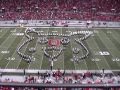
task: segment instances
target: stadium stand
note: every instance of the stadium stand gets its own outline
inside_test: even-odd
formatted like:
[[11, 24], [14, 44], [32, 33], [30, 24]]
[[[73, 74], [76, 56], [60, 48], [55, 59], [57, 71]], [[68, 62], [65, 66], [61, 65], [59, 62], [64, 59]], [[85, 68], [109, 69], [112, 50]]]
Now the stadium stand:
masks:
[[57, 0], [22, 0], [23, 1], [19, 0], [1, 0], [0, 3], [0, 20], [16, 20], [20, 19], [25, 20], [61, 20], [92, 20], [109, 21], [120, 21], [120, 4], [119, 6], [120, 1], [118, 0], [82, 0], [59, 0], [61, 1]]
[[[109, 86], [113, 84], [119, 84], [120, 82], [120, 75], [119, 73], [115, 74], [111, 73], [95, 73], [89, 72], [81, 73], [77, 73], [73, 72], [68, 74], [68, 73], [65, 72], [67, 71], [63, 71], [63, 72], [58, 69], [58, 70], [53, 72], [49, 71], [47, 71], [44, 73], [39, 73], [38, 71], [37, 75], [32, 75], [28, 74], [30, 75], [20, 76], [1, 76], [0, 82], [3, 82], [3, 86], [7, 85], [4, 83], [7, 83], [8, 87], [2, 87], [1, 85], [0, 90], [75, 90], [77, 89], [75, 89], [75, 87], [79, 88], [76, 90], [99, 90], [103, 90], [102, 88], [100, 89], [95, 89], [95, 86], [96, 85], [102, 85], [100, 86], [96, 86], [97, 87], [104, 87], [108, 85]], [[86, 85], [91, 86], [87, 88], [86, 89], [85, 86], [80, 86], [83, 87], [84, 87], [84, 88], [85, 89], [80, 88], [79, 85]], [[26, 88], [21, 87], [17, 86], [17, 85], [18, 84], [23, 84], [23, 86], [26, 85]], [[68, 85], [72, 87], [71, 89], [70, 88], [68, 89], [66, 88]], [[47, 85], [52, 88], [53, 89], [47, 89]], [[38, 87], [42, 87], [45, 89], [38, 89]], [[57, 86], [51, 86], [53, 85], [59, 85]], [[117, 90], [113, 88], [114, 89], [109, 89], [112, 90]], [[15, 85], [16, 83], [16, 86], [14, 87], [12, 87]], [[60, 87], [65, 87], [64, 89]], [[73, 86], [71, 85], [72, 83], [73, 85]], [[92, 86], [89, 85], [94, 85]], [[46, 85], [44, 85], [45, 83]], [[77, 84], [78, 86], [76, 86]], [[92, 89], [93, 87], [94, 89]], [[105, 90], [107, 90], [106, 88]], [[9, 83], [11, 84], [8, 84]], [[35, 84], [37, 85], [34, 85]], [[31, 85], [33, 86], [30, 86]], [[27, 87], [28, 86], [30, 87]]]

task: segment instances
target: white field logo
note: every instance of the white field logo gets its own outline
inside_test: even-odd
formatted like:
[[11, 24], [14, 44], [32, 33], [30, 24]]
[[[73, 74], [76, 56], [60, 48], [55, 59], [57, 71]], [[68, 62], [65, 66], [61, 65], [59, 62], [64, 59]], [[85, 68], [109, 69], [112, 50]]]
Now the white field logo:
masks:
[[10, 52], [8, 51], [1, 51], [2, 54], [6, 54]]
[[24, 33], [12, 33], [12, 35], [20, 36], [24, 36]]
[[7, 60], [11, 60], [11, 61], [15, 60], [15, 57], [9, 57], [5, 59]]
[[90, 60], [94, 61], [100, 61], [102, 59], [96, 58], [94, 58]]
[[107, 51], [99, 51], [94, 53], [96, 54], [94, 55], [99, 55], [106, 56], [111, 54]]

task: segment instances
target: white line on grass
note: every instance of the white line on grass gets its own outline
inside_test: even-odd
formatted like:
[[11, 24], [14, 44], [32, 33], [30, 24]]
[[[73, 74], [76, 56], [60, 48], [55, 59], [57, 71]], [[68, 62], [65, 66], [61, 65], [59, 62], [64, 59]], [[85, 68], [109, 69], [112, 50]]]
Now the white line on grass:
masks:
[[[6, 69], [11, 61], [10, 59], [9, 61], [5, 67], [5, 69]], [[13, 54], [12, 53], [12, 58], [13, 56], [16, 52], [15, 50]], [[16, 30], [18, 28], [13, 29]], [[16, 38], [17, 38], [17, 37], [16, 36]], [[22, 37], [22, 39], [23, 39], [23, 38]], [[22, 40], [21, 39], [21, 41], [22, 41]], [[19, 45], [18, 44], [18, 46], [19, 46]]]
[[[43, 59], [44, 55], [44, 51], [42, 57], [42, 58], [40, 66], [40, 69], [42, 69]], [[48, 27], [47, 34], [48, 34], [49, 29]]]
[[[92, 61], [95, 62], [99, 70], [100, 70], [100, 68], [97, 62], [96, 61]], [[87, 43], [87, 42], [86, 41], [86, 43]], [[98, 48], [98, 47], [97, 46], [97, 48]], [[92, 55], [92, 52], [91, 53]]]
[[[55, 28], [54, 32], [56, 32], [62, 34], [62, 28], [60, 28], [60, 33], [59, 30], [57, 30], [58, 28]], [[64, 69], [64, 65], [63, 65], [64, 64], [64, 59], [62, 60], [63, 62], [61, 62], [62, 66], [60, 65], [61, 67], [59, 68]], [[57, 36], [54, 36], [54, 39], [55, 39], [55, 37], [57, 37]], [[61, 37], [59, 37], [59, 40]], [[54, 54], [54, 51], [53, 51], [53, 54]], [[59, 62], [59, 60], [56, 61], [57, 62], [58, 61]], [[60, 56], [58, 58], [59, 59]], [[60, 58], [60, 59], [62, 59]], [[61, 54], [62, 55], [62, 54]], [[63, 55], [64, 56], [64, 55]], [[54, 62], [55, 62], [55, 61]], [[59, 64], [60, 64], [60, 63]]]
[[[63, 53], [63, 68], [65, 71], [64, 62], [64, 50]], [[63, 28], [61, 28], [61, 34], [64, 33], [62, 32]], [[63, 48], [63, 45], [62, 46]]]
[[[29, 69], [32, 63], [31, 61], [28, 66], [28, 70]], [[37, 46], [37, 39], [36, 42], [35, 49]], [[31, 55], [34, 56], [36, 52]]]
[[[106, 59], [103, 61], [106, 61], [107, 66], [108, 64], [109, 69], [111, 69], [111, 68]], [[112, 71], [112, 70], [110, 71], [114, 74]], [[99, 36], [98, 35], [98, 37], [99, 37]], [[100, 40], [101, 40], [101, 39], [100, 38]]]
[[[74, 61], [73, 61], [75, 69], [76, 70], [77, 69]], [[72, 44], [70, 41], [71, 46], [70, 44], [72, 50], [72, 47], [73, 49]], [[69, 31], [69, 28], [68, 29]], [[75, 29], [74, 28], [74, 30], [75, 30]], [[71, 41], [72, 41], [72, 40], [71, 39]], [[72, 55], [73, 57], [73, 54]]]
[[[17, 67], [17, 69], [18, 69], [21, 62], [22, 62], [22, 58], [21, 58]], [[25, 50], [24, 52], [24, 54], [29, 44], [28, 42], [27, 45], [24, 50]], [[25, 36], [24, 35], [24, 37], [25, 37]]]
[[[6, 44], [6, 41], [10, 41], [8, 40], [10, 36], [11, 37], [10, 33], [9, 35], [5, 40], [0, 46], [1, 49], [5, 42]], [[10, 44], [9, 43], [9, 45], [10, 45]], [[7, 46], [7, 48], [8, 48], [8, 47]]]
[[[83, 59], [84, 62], [86, 66], [87, 70], [89, 70], [87, 63], [87, 60]], [[82, 50], [82, 54], [85, 54], [83, 52]]]
[[97, 62], [98, 61], [92, 61], [95, 62], [99, 70], [101, 70]]
[[[54, 49], [52, 52], [52, 55], [54, 55]], [[55, 40], [55, 35], [54, 38]]]
[[40, 69], [42, 69], [43, 59], [44, 53], [43, 51], [42, 58], [40, 66]]
[[[11, 36], [10, 34], [4, 42], [3, 42], [1, 46], [7, 41], [8, 41], [9, 37], [11, 37]], [[9, 62], [6, 64], [5, 69], [6, 67], [7, 66]], [[8, 50], [9, 47], [5, 48]], [[13, 43], [9, 44], [10, 45]], [[15, 29], [17, 29], [16, 27]], [[14, 38], [14, 40], [15, 40], [15, 39]]]
[[[87, 68], [88, 70], [87, 64], [85, 59], [84, 58], [83, 62], [85, 66], [85, 68]], [[77, 28], [74, 28], [74, 32], [76, 29]], [[81, 52], [83, 54], [84, 54], [82, 50]], [[82, 48], [81, 45], [80, 47]], [[78, 38], [79, 38], [79, 37], [78, 36]], [[78, 63], [79, 63], [79, 62], [78, 61]]]
[[1, 37], [5, 38], [3, 37], [7, 32], [9, 30], [5, 30], [4, 35], [3, 32], [1, 36], [0, 34], [0, 38], [3, 38]]

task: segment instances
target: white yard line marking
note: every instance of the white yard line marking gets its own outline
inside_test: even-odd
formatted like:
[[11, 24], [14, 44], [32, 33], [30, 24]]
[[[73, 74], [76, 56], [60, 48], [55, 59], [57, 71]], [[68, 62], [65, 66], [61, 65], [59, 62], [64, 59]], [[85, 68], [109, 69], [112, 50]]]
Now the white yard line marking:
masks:
[[42, 69], [43, 59], [44, 53], [43, 51], [42, 59], [40, 65], [40, 69]]
[[[63, 53], [63, 68], [65, 71], [64, 62], [64, 50]], [[63, 29], [61, 27], [61, 35], [63, 32], [62, 31]], [[62, 46], [63, 48], [63, 45]]]
[[[28, 70], [29, 69], [32, 63], [31, 61], [28, 66]], [[37, 43], [38, 43], [36, 39], [36, 43], [35, 48], [37, 47]], [[34, 56], [36, 52], [31, 55], [35, 58]]]
[[[4, 44], [4, 42], [5, 44], [7, 40], [8, 42], [8, 40], [11, 36], [11, 34], [9, 34], [9, 35], [5, 40], [0, 46], [1, 49]], [[8, 47], [7, 48], [8, 50]]]
[[[52, 55], [54, 55], [54, 49], [52, 52]], [[54, 36], [54, 40], [55, 38], [57, 36]], [[54, 66], [54, 61], [53, 63], [53, 68]], [[54, 33], [54, 31], [51, 32]], [[55, 29], [55, 31], [56, 31], [56, 30]]]
[[[9, 64], [12, 60], [9, 60], [9, 61], [5, 67], [5, 70], [7, 68]], [[13, 57], [13, 56], [16, 52], [15, 50], [11, 57]], [[18, 28], [13, 29], [16, 30]], [[20, 44], [16, 46], [18, 46], [21, 44], [19, 43]], [[23, 39], [22, 37], [22, 39], [21, 42]], [[16, 38], [17, 38], [17, 37], [16, 36]]]
[[0, 39], [1, 38], [6, 34], [8, 30], [5, 30], [4, 34], [0, 35]]
[[[85, 66], [87, 69], [88, 71], [87, 60], [83, 59]], [[82, 54], [85, 54], [83, 52], [82, 50]], [[79, 27], [78, 29], [80, 29]]]
[[88, 71], [87, 61], [85, 59], [84, 62], [86, 65]]
[[[42, 69], [43, 60], [44, 54], [43, 50], [42, 52], [43, 52], [41, 63], [40, 65], [40, 69]], [[47, 33], [48, 35], [49, 29], [48, 27]]]
[[[110, 65], [108, 63], [106, 59], [103, 61], [106, 61], [107, 66], [108, 64], [109, 69], [111, 69]], [[111, 71], [113, 70], [110, 70], [113, 74], [115, 74]], [[101, 39], [100, 38], [100, 40], [101, 40]], [[102, 40], [102, 42], [103, 42], [103, 41]]]
[[95, 62], [99, 70], [101, 70], [97, 62], [98, 61], [92, 61]]
[[[97, 62], [96, 61], [92, 61], [95, 62], [99, 70], [101, 70]], [[86, 43], [88, 43], [87, 41]], [[97, 46], [97, 48], [98, 48], [98, 47]], [[92, 52], [91, 51], [91, 53], [92, 53]]]
[[[17, 67], [17, 69], [18, 69], [21, 62], [22, 62], [22, 57]], [[29, 44], [28, 42], [27, 45], [25, 48], [24, 54]], [[26, 37], [25, 35], [24, 37]], [[29, 64], [30, 64], [30, 63], [29, 62]], [[28, 66], [29, 66], [29, 65], [28, 64]]]
[[[109, 68], [110, 69], [111, 69], [105, 58], [106, 57], [102, 57], [104, 58], [104, 60]], [[94, 61], [96, 64], [99, 70], [101, 70], [97, 62], [95, 61]], [[101, 49], [97, 46], [97, 49], [99, 50]], [[96, 41], [94, 39], [92, 40]], [[96, 44], [97, 45], [97, 43], [95, 41]]]
[[[1, 47], [7, 40], [8, 42], [9, 37], [11, 37], [11, 33], [7, 38], [2, 44]], [[6, 65], [5, 68], [5, 70], [7, 65], [8, 67], [8, 65], [10, 61], [8, 61]], [[10, 44], [9, 45], [6, 49], [8, 50], [10, 45], [12, 44], [13, 43]], [[13, 42], [14, 42], [15, 38], [14, 38]], [[17, 29], [16, 27], [14, 30]]]
[[[22, 58], [21, 58], [17, 67], [17, 69], [18, 69], [21, 62], [22, 62]], [[24, 52], [24, 54], [29, 44], [28, 42], [27, 45], [24, 50], [25, 50]], [[25, 36], [24, 35], [24, 37], [25, 37]]]
[[[74, 61], [73, 61], [75, 69], [76, 70], [77, 69]], [[73, 47], [72, 46], [72, 42], [70, 42], [71, 50]], [[68, 30], [70, 31], [69, 28]], [[75, 29], [74, 28], [74, 30], [75, 30]], [[71, 41], [72, 41], [72, 40], [71, 39]], [[73, 57], [73, 54], [72, 55]]]
[[[88, 69], [87, 63], [85, 59], [83, 60], [85, 67], [86, 68]], [[76, 31], [76, 28], [74, 28], [74, 31]], [[80, 52], [83, 54], [83, 51]], [[80, 48], [82, 48], [81, 45]], [[79, 61], [78, 63], [80, 63]], [[79, 37], [78, 36], [78, 38], [79, 38]], [[75, 62], [74, 61], [74, 63], [75, 63]], [[79, 68], [80, 68], [80, 67], [79, 66]]]

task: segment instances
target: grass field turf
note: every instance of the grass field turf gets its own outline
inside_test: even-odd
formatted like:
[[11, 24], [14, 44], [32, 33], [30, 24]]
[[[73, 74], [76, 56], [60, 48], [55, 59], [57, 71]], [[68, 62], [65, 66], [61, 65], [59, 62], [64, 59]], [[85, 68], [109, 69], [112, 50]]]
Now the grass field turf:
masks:
[[[90, 53], [89, 57], [84, 60], [80, 61], [82, 62], [76, 63], [69, 60], [73, 57], [72, 49], [73, 47], [77, 47], [81, 48], [79, 54], [80, 56], [84, 54], [84, 50], [80, 47], [80, 45], [74, 42], [74, 39], [71, 35], [70, 40], [71, 40], [69, 44], [67, 46], [65, 50], [57, 59], [57, 60], [54, 64], [53, 68], [56, 69], [61, 68], [59, 69], [72, 70], [100, 70], [104, 68], [104, 69], [111, 70], [119, 70], [120, 68], [120, 30], [110, 29], [103, 29], [95, 30], [93, 29], [89, 31], [93, 31], [94, 34], [84, 41], [83, 42], [90, 52]], [[22, 48], [22, 52], [28, 54], [28, 49], [31, 47], [36, 47], [37, 49], [37, 51], [33, 54], [35, 57], [36, 58], [35, 61], [34, 61], [29, 64], [20, 58], [16, 51], [16, 48], [22, 44], [27, 38], [25, 36], [21, 36], [13, 35], [13, 33], [24, 33], [25, 29], [26, 28], [0, 28], [0, 68], [6, 69], [10, 68], [11, 69], [24, 69], [22, 68], [29, 69], [50, 69], [50, 62], [49, 62], [47, 57], [45, 56], [43, 52], [42, 47], [48, 46], [46, 45], [41, 45], [37, 42], [37, 38], [33, 41]], [[57, 33], [61, 33], [64, 34], [69, 32], [66, 31], [72, 31], [82, 30], [78, 28], [36, 28], [36, 30], [41, 30], [46, 33], [51, 33], [49, 32], [57, 31]], [[99, 53], [104, 54], [104, 52], [107, 52], [111, 55], [99, 55], [101, 54]], [[74, 37], [76, 38], [80, 37], [78, 35]], [[61, 38], [56, 36], [53, 38]], [[8, 51], [8, 53], [2, 53], [6, 51]], [[34, 34], [33, 34], [34, 37], [38, 36]], [[6, 60], [9, 58], [11, 60]], [[54, 53], [56, 52], [52, 52], [50, 53]], [[50, 38], [50, 36], [47, 37]]]

